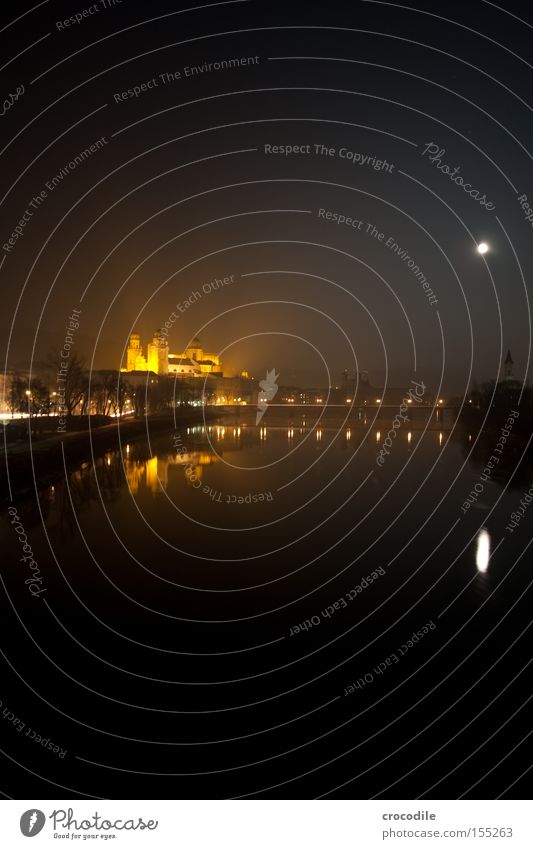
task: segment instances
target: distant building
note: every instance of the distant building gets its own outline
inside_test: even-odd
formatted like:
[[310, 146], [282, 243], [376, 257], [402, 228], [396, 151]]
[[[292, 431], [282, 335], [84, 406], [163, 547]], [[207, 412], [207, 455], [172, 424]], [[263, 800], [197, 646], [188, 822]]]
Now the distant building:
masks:
[[216, 377], [214, 388], [214, 400], [216, 404], [232, 406], [235, 405], [256, 405], [258, 391], [257, 386], [257, 382], [251, 378], [242, 375], [238, 377]]
[[28, 370], [10, 369], [0, 372], [0, 415], [5, 418], [8, 413], [13, 413], [12, 405], [14, 400], [13, 393], [14, 382], [18, 379], [29, 383], [30, 376]]
[[328, 392], [327, 388], [302, 388], [295, 386], [280, 386], [278, 391], [272, 402], [280, 404], [293, 404], [298, 405], [307, 404], [312, 405], [325, 403], [328, 396]]
[[[140, 387], [158, 384], [158, 374], [154, 371], [146, 369], [138, 369], [127, 372], [127, 377], [124, 378], [128, 384], [134, 387]], [[122, 374], [126, 372], [126, 370], [122, 370]]]
[[13, 378], [13, 372], [10, 371], [6, 372], [0, 372], [0, 415], [5, 415], [10, 412], [9, 395]]

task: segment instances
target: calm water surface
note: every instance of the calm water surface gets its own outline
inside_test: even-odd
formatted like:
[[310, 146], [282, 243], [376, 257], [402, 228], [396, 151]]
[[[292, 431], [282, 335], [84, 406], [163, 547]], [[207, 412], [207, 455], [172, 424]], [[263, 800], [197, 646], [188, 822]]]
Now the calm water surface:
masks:
[[[51, 777], [81, 793], [94, 781], [111, 797], [118, 766], [127, 796], [315, 795], [348, 781], [336, 795], [409, 797], [429, 786], [431, 768], [440, 781], [434, 797], [458, 796], [455, 776], [446, 774], [461, 758], [465, 723], [469, 722], [469, 753], [480, 732], [477, 715], [496, 729], [499, 707], [490, 700], [520, 670], [520, 635], [530, 618], [525, 596], [531, 573], [514, 535], [505, 530], [531, 469], [526, 460], [508, 488], [505, 463], [466, 512], [461, 507], [478, 482], [496, 437], [484, 435], [471, 458], [472, 435], [424, 429], [424, 422], [399, 432], [382, 467], [375, 462], [390, 426], [289, 412], [268, 416], [258, 425], [247, 412], [127, 444], [77, 468], [18, 507], [47, 588], [38, 600], [29, 596], [13, 530], [4, 523], [1, 542], [8, 555], [4, 581], [13, 606], [6, 604], [7, 633], [18, 635], [8, 647], [19, 663], [40, 661], [39, 671], [31, 675], [33, 696], [13, 672], [13, 702], [57, 736], [70, 751], [64, 764], [47, 763]], [[452, 742], [424, 768], [408, 769], [420, 763], [419, 744], [430, 754], [449, 738]], [[480, 775], [477, 754], [462, 772], [462, 791]], [[521, 718], [494, 742], [504, 753], [520, 730]], [[519, 444], [509, 449], [509, 471], [514, 470]], [[492, 777], [484, 779], [482, 794], [490, 795]], [[512, 685], [519, 705], [522, 678]], [[497, 660], [515, 639], [515, 648]]]

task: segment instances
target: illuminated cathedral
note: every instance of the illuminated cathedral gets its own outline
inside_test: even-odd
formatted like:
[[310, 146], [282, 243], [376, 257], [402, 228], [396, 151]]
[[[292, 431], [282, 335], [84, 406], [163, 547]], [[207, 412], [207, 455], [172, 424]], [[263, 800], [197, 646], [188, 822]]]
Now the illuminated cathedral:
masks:
[[144, 354], [139, 334], [131, 334], [126, 355], [126, 367], [121, 371], [128, 372], [153, 372], [159, 375], [173, 375], [179, 377], [202, 377], [206, 375], [223, 376], [222, 362], [216, 354], [204, 351], [199, 340], [196, 336], [183, 353], [169, 353], [168, 340], [157, 330], [146, 348], [146, 355]]

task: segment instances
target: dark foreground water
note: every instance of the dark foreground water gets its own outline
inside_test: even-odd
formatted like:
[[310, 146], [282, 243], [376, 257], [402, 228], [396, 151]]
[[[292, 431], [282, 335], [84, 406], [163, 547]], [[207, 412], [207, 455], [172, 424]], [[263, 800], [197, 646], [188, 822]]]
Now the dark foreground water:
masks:
[[532, 483], [530, 459], [520, 460], [525, 444], [509, 440], [489, 475], [485, 469], [499, 436], [487, 433], [478, 441], [466, 432], [402, 430], [380, 466], [376, 461], [390, 425], [290, 412], [269, 414], [257, 428], [251, 413], [129, 444], [83, 465], [32, 497], [14, 504], [2, 523], [2, 755], [11, 796], [18, 785], [21, 797], [199, 798], [244, 796], [436, 798], [522, 796], [528, 783], [531, 676], [531, 507], [510, 530], [511, 515]]

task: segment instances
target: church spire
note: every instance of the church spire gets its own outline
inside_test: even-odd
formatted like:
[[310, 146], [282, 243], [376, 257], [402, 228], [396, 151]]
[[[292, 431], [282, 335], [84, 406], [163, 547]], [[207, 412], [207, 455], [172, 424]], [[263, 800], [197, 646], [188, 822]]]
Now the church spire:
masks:
[[513, 368], [514, 362], [511, 355], [510, 349], [508, 348], [507, 354], [506, 358], [504, 362], [504, 375], [506, 380], [513, 379]]

